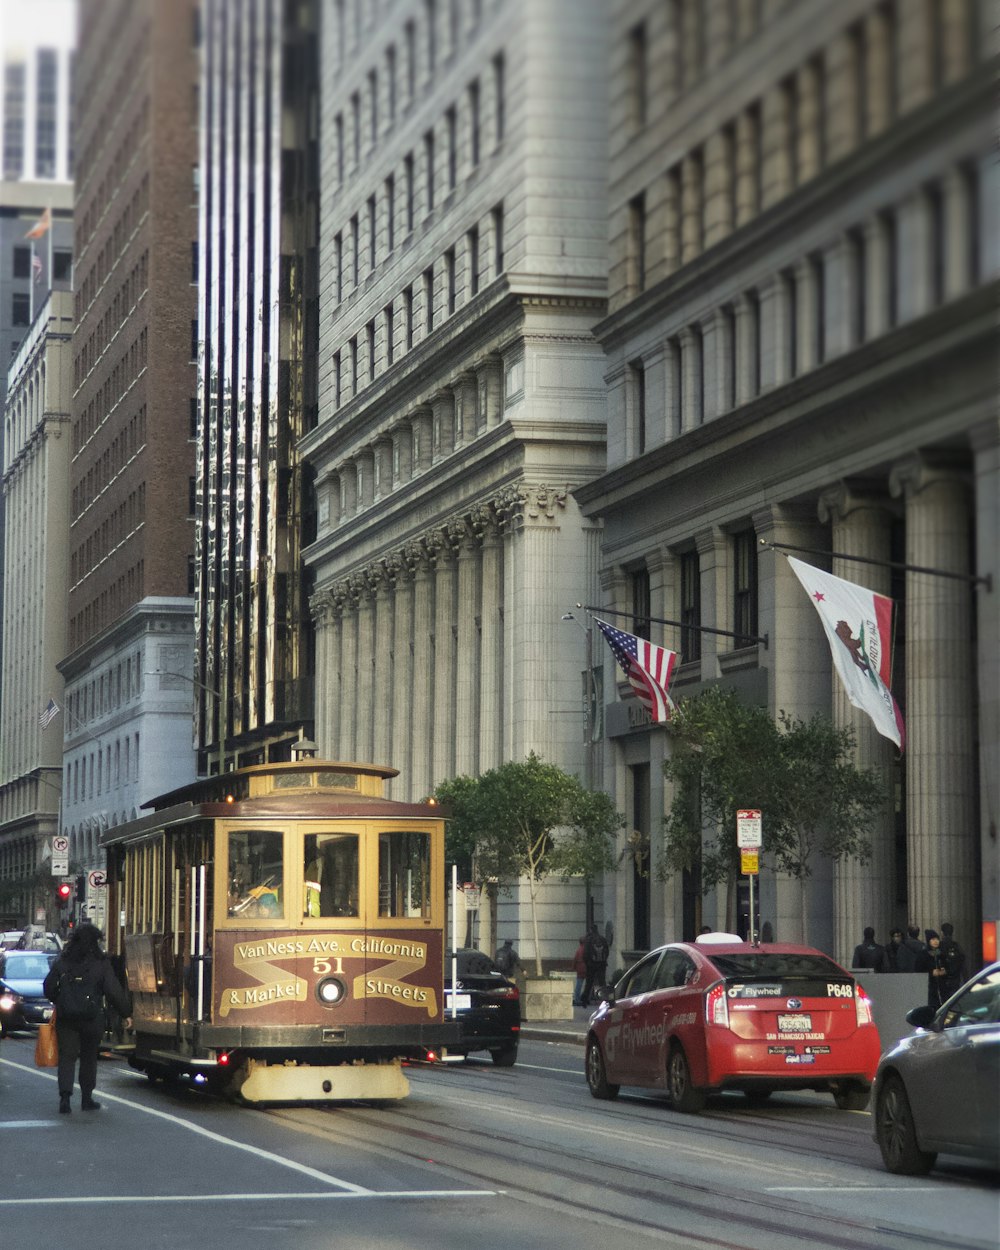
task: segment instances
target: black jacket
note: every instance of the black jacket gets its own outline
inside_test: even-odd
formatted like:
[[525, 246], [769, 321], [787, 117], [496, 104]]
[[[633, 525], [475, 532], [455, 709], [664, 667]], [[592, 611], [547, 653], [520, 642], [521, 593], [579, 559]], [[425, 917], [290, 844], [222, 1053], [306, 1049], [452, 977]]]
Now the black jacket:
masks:
[[99, 986], [106, 1000], [123, 1016], [129, 1016], [131, 1012], [130, 998], [117, 979], [107, 955], [100, 955], [95, 958], [90, 958], [80, 961], [72, 961], [61, 955], [53, 964], [43, 983], [43, 992], [50, 1001], [57, 1004], [61, 979], [64, 973], [83, 974], [88, 981]]

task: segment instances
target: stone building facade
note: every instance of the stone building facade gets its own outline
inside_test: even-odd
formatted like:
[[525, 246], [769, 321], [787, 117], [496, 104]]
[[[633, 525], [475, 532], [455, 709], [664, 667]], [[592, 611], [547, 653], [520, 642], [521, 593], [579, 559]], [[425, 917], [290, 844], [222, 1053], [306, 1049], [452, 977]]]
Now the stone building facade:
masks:
[[[321, 177], [324, 190], [320, 243], [319, 425], [301, 444], [316, 473], [317, 537], [304, 554], [314, 582], [312, 605], [316, 628], [316, 738], [324, 755], [390, 763], [400, 770], [394, 797], [420, 799], [444, 778], [480, 772], [530, 752], [582, 774], [586, 768], [581, 673], [586, 664], [580, 638], [561, 618], [583, 595], [597, 593], [598, 528], [582, 516], [572, 492], [604, 464], [604, 358], [591, 329], [606, 312], [604, 9], [562, 0], [432, 4], [410, 1], [392, 6], [334, 4], [322, 33]], [[546, 957], [570, 957], [584, 918], [582, 892], [553, 890], [543, 937]], [[516, 931], [516, 907], [501, 907], [500, 923], [530, 955], [530, 939]]]
[[[72, 387], [72, 449], [68, 543], [68, 637], [61, 667], [66, 689], [63, 828], [71, 840], [70, 857], [83, 869], [104, 866], [98, 840], [104, 827], [128, 818], [153, 794], [193, 779], [196, 761], [192, 743], [195, 452], [197, 323], [197, 205], [199, 20], [197, 0], [81, 0], [76, 85], [75, 317]], [[145, 633], [173, 636], [169, 667], [159, 664], [159, 648], [141, 644]]]
[[[7, 526], [3, 579], [7, 592], [4, 601], [3, 693], [0, 708], [0, 914], [13, 925], [35, 918], [35, 906], [52, 905], [53, 895], [37, 880], [45, 840], [59, 831], [62, 761], [62, 680], [56, 667], [65, 650], [67, 566], [66, 548], [68, 483], [71, 449], [70, 427], [71, 353], [73, 302], [70, 292], [53, 291], [40, 311], [11, 365], [4, 416], [3, 489]], [[50, 699], [57, 709], [49, 714]]]
[[[721, 682], [794, 717], [824, 712], [857, 730], [857, 762], [880, 770], [892, 796], [874, 830], [871, 864], [814, 865], [809, 940], [846, 960], [868, 923], [884, 941], [892, 924], [952, 922], [965, 949], [978, 950], [981, 922], [1000, 916], [998, 865], [998, 499], [1000, 495], [995, 357], [997, 175], [991, 137], [991, 95], [995, 72], [985, 6], [966, 0], [654, 3], [617, 0], [612, 21], [609, 315], [595, 329], [608, 358], [608, 471], [574, 494], [585, 516], [602, 525], [602, 603], [634, 616], [653, 639], [681, 652], [676, 694]], [[761, 543], [788, 544], [807, 560], [898, 600], [894, 689], [905, 716], [908, 742], [902, 757], [843, 698], [817, 616], [780, 552]], [[670, 738], [620, 702], [609, 707], [605, 783], [651, 842], [648, 866], [656, 867], [661, 816], [669, 802], [661, 769]], [[700, 913], [693, 879], [659, 880], [655, 871], [609, 880], [607, 901], [634, 946], [693, 935], [699, 922], [726, 923], [724, 901], [710, 895]], [[801, 937], [799, 885], [765, 870], [760, 911], [780, 940]], [[847, 555], [941, 570], [951, 577], [849, 561]], [[684, 622], [683, 631], [648, 622], [651, 616]], [[698, 634], [698, 625], [745, 635]]]

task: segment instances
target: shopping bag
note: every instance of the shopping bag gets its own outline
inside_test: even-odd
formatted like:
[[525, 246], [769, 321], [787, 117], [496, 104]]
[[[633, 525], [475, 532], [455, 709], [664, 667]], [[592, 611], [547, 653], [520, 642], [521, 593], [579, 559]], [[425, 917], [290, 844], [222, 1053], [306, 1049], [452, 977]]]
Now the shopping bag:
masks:
[[49, 1022], [43, 1023], [39, 1026], [36, 1043], [35, 1056], [36, 1067], [56, 1067], [58, 1063], [58, 1049], [55, 1025], [55, 1012]]

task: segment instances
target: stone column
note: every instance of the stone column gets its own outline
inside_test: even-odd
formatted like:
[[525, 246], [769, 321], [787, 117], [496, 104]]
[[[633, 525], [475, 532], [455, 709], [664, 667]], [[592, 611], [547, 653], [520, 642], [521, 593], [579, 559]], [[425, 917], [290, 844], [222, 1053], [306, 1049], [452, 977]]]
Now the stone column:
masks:
[[471, 442], [475, 437], [478, 429], [477, 398], [478, 392], [476, 376], [471, 370], [461, 374], [457, 382], [450, 388], [453, 396], [454, 414], [454, 444], [456, 448]]
[[934, 32], [931, 17], [932, 0], [910, 0], [896, 9], [898, 36], [898, 54], [899, 112], [906, 113], [917, 107], [930, 97], [933, 87]]
[[956, 82], [968, 72], [972, 42], [970, 35], [972, 15], [976, 8], [974, 0], [943, 0], [941, 7], [942, 29], [941, 33], [942, 43], [941, 57], [944, 83], [949, 84]]
[[856, 49], [850, 35], [845, 30], [829, 41], [825, 47], [826, 107], [827, 128], [826, 133], [826, 158], [828, 162], [836, 161], [854, 150], [859, 141], [859, 105], [860, 89]]
[[797, 150], [796, 154], [797, 180], [799, 185], [818, 174], [823, 166], [824, 154], [822, 145], [825, 103], [822, 92], [823, 84], [818, 64], [814, 61], [809, 61], [798, 71], [797, 80], [798, 114], [797, 123]]
[[762, 156], [763, 162], [762, 208], [766, 208], [778, 202], [793, 189], [791, 161], [789, 103], [784, 90], [780, 85], [769, 87], [764, 95], [762, 108], [763, 116]]
[[664, 345], [660, 342], [655, 344], [643, 357], [645, 389], [646, 439], [646, 450], [664, 443], [666, 434], [665, 414], [666, 406], [666, 366]]
[[760, 210], [758, 199], [758, 188], [760, 180], [761, 138], [755, 115], [745, 110], [738, 115], [736, 123], [736, 225], [740, 226], [751, 220]]
[[402, 777], [401, 794], [412, 795], [413, 780], [411, 757], [414, 678], [412, 632], [413, 628], [414, 568], [412, 559], [406, 550], [395, 559], [395, 589], [394, 622], [392, 645], [392, 670], [391, 721], [392, 727], [391, 758], [393, 765], [399, 769]]
[[741, 293], [734, 302], [736, 345], [736, 394], [737, 406], [747, 402], [754, 396], [754, 363], [753, 359], [754, 343], [753, 311], [746, 295]]
[[683, 372], [683, 385], [682, 389], [683, 401], [681, 415], [681, 432], [686, 433], [696, 428], [700, 423], [699, 401], [701, 381], [700, 364], [696, 350], [696, 337], [691, 327], [686, 327], [680, 331], [681, 365]]
[[853, 272], [851, 247], [846, 236], [842, 234], [823, 253], [824, 274], [823, 295], [825, 303], [823, 314], [825, 329], [824, 360], [828, 360], [847, 351], [851, 345], [852, 276]]
[[446, 530], [440, 530], [433, 535], [434, 553], [434, 709], [432, 750], [433, 770], [433, 785], [454, 775], [456, 723], [455, 705], [456, 675], [455, 617], [455, 588], [456, 578], [455, 553]]
[[889, 328], [890, 293], [889, 289], [890, 269], [890, 238], [883, 222], [879, 217], [872, 217], [864, 224], [865, 242], [866, 289], [865, 323], [867, 339], [879, 336]]
[[682, 177], [681, 254], [681, 263], [686, 264], [701, 253], [704, 167], [701, 159], [689, 154], [683, 160], [681, 170]]
[[[702, 324], [702, 389], [703, 401], [702, 422], [709, 421], [724, 411], [723, 397], [725, 393], [724, 382], [728, 364], [722, 351], [723, 338], [723, 318], [719, 309], [714, 309]], [[647, 372], [647, 385], [650, 378]]]
[[413, 475], [413, 435], [411, 426], [408, 422], [404, 422], [395, 427], [392, 434], [393, 446], [393, 480], [396, 485], [400, 485], [409, 481]]
[[492, 355], [475, 365], [478, 391], [478, 403], [477, 416], [482, 428], [490, 428], [500, 424], [503, 418], [501, 378], [501, 361], [499, 356]]
[[419, 542], [407, 546], [406, 555], [413, 569], [413, 686], [411, 728], [411, 795], [416, 801], [430, 794], [434, 785], [432, 773], [433, 711], [433, 568], [427, 543]]
[[673, 273], [681, 264], [681, 189], [679, 172], [675, 169], [666, 172], [663, 199], [664, 265], [665, 275]]
[[772, 389], [783, 380], [784, 367], [787, 356], [784, 340], [785, 328], [783, 286], [779, 275], [770, 275], [759, 284], [758, 291], [760, 314], [761, 355], [760, 374], [760, 388], [762, 392]]
[[664, 356], [665, 368], [665, 408], [664, 419], [666, 440], [669, 441], [679, 436], [682, 429], [682, 412], [684, 400], [683, 355], [680, 335], [666, 343]]
[[397, 561], [391, 557], [378, 563], [371, 572], [374, 595], [373, 707], [373, 748], [372, 761], [398, 767], [398, 763], [391, 757], [392, 734], [391, 725], [394, 713], [393, 688], [390, 657], [392, 652], [394, 583]]
[[866, 43], [866, 80], [864, 96], [867, 105], [864, 123], [866, 137], [872, 137], [884, 131], [893, 119], [895, 108], [894, 98], [896, 69], [893, 63], [893, 49], [891, 39], [890, 16], [885, 6], [874, 6], [865, 19], [864, 36]]
[[898, 266], [899, 288], [899, 316], [901, 321], [913, 319], [930, 310], [933, 296], [933, 252], [931, 240], [932, 211], [928, 195], [922, 190], [911, 195], [901, 204], [898, 214], [898, 233], [899, 255], [906, 260]]
[[950, 300], [962, 295], [968, 289], [970, 280], [970, 230], [972, 217], [970, 199], [972, 189], [968, 180], [959, 168], [952, 166], [944, 180], [944, 293], [944, 298]]
[[815, 367], [818, 362], [817, 341], [817, 322], [819, 291], [813, 266], [808, 259], [802, 259], [794, 269], [797, 292], [797, 310], [798, 324], [796, 337], [798, 354], [798, 366], [797, 373], [801, 374]]
[[357, 671], [357, 717], [356, 744], [359, 754], [353, 757], [362, 761], [373, 761], [374, 749], [373, 731], [374, 725], [374, 666], [375, 656], [374, 633], [375, 601], [377, 582], [372, 570], [366, 569], [364, 573], [357, 575], [357, 588], [359, 601], [358, 614]]
[[432, 434], [432, 413], [430, 407], [422, 406], [414, 411], [410, 417], [413, 477], [425, 471], [431, 466], [433, 459]]
[[[974, 789], [974, 734], [971, 629], [972, 588], [968, 582], [909, 571], [906, 576], [906, 746], [908, 889], [911, 918], [932, 928], [951, 920], [959, 941], [967, 948], [975, 942], [977, 854], [976, 807]], [[968, 573], [970, 548], [969, 481], [965, 475], [915, 456], [898, 465], [889, 479], [893, 493], [906, 499], [906, 563], [958, 573]]]
[[432, 455], [435, 463], [451, 454], [455, 446], [455, 408], [454, 397], [450, 390], [436, 393], [431, 399], [432, 419]]
[[[837, 726], [853, 728], [856, 743], [852, 762], [859, 768], [877, 770], [885, 789], [886, 802], [871, 826], [872, 859], [864, 865], [855, 860], [840, 860], [834, 866], [834, 956], [847, 965], [866, 925], [874, 927], [879, 941], [885, 943], [897, 918], [895, 914], [895, 745], [879, 734], [867, 714], [851, 705], [837, 673], [832, 674], [833, 718]], [[887, 562], [890, 558], [891, 505], [887, 497], [841, 485], [823, 494], [819, 503], [819, 520], [830, 525], [832, 550]], [[872, 565], [834, 558], [831, 571], [836, 575], [888, 596], [890, 589], [890, 569], [886, 566]]]
[[[768, 704], [773, 716], [782, 710], [794, 718], [808, 719], [817, 712], [830, 712], [832, 673], [830, 652], [820, 619], [783, 553], [759, 548], [758, 575], [758, 634], [769, 636], [768, 650], [759, 647], [759, 663], [768, 667]], [[830, 950], [833, 940], [832, 866], [828, 860], [817, 856], [811, 864], [812, 875], [803, 882], [778, 873], [761, 881], [762, 918], [773, 918], [777, 941], [800, 941]], [[753, 512], [753, 523], [758, 539], [814, 549], [826, 547], [826, 536], [810, 507], [772, 506]], [[808, 932], [803, 932], [804, 910], [808, 909]]]
[[[716, 526], [695, 534], [695, 543], [699, 559], [701, 623], [709, 628], [728, 629], [731, 614], [729, 610], [730, 563], [728, 557], [728, 539]], [[701, 680], [708, 681], [720, 675], [718, 655], [728, 648], [728, 641], [720, 635], [706, 633], [701, 635]]]
[[337, 754], [339, 759], [349, 761], [362, 759], [358, 747], [356, 727], [358, 714], [358, 684], [357, 657], [359, 622], [358, 613], [358, 588], [354, 579], [347, 579], [336, 586], [335, 593], [342, 607], [342, 637], [339, 724], [338, 738], [339, 746]]
[[456, 643], [456, 709], [454, 733], [456, 775], [475, 774], [479, 759], [478, 731], [480, 720], [479, 708], [482, 671], [480, 649], [480, 590], [479, 545], [477, 534], [465, 521], [454, 521], [449, 527], [451, 541], [456, 551], [457, 564]]
[[734, 225], [732, 218], [735, 199], [733, 182], [734, 176], [734, 153], [730, 150], [731, 132], [719, 130], [708, 138], [705, 148], [705, 222], [704, 236], [706, 248], [710, 247], [733, 231]]
[[495, 513], [487, 505], [476, 509], [473, 522], [481, 536], [481, 629], [480, 648], [481, 662], [479, 704], [479, 752], [478, 773], [497, 767], [503, 761], [501, 754], [503, 711], [501, 693], [503, 686], [503, 568], [501, 538]]

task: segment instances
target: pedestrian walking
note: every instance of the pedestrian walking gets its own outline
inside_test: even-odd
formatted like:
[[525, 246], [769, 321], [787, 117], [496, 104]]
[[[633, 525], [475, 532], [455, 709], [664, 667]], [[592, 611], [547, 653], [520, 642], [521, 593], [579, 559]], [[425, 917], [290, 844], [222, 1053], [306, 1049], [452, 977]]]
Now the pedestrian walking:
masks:
[[944, 922], [941, 926], [941, 947], [945, 970], [942, 987], [946, 998], [958, 991], [968, 976], [964, 951], [954, 938], [954, 931], [952, 923]]
[[907, 935], [904, 940], [904, 944], [913, 956], [913, 971], [920, 970], [921, 958], [925, 952], [926, 948], [924, 943], [921, 939], [919, 926], [910, 921], [907, 930]]
[[580, 941], [573, 958], [573, 967], [576, 979], [574, 985], [573, 1006], [583, 1006], [583, 991], [586, 980], [586, 966], [585, 951], [586, 935], [582, 935]]
[[863, 942], [856, 946], [852, 959], [852, 968], [870, 969], [880, 973], [887, 971], [887, 965], [885, 948], [875, 941], [875, 929], [869, 926], [863, 930]]
[[73, 931], [61, 955], [53, 964], [43, 983], [43, 993], [55, 1006], [56, 1033], [58, 1045], [58, 1071], [59, 1113], [70, 1114], [76, 1066], [79, 1061], [79, 1083], [82, 1095], [81, 1108], [88, 1111], [99, 1109], [100, 1104], [92, 1097], [96, 1083], [98, 1052], [106, 1024], [105, 999], [125, 1018], [125, 1029], [131, 1029], [131, 1007], [128, 995], [115, 976], [109, 960], [100, 947], [102, 934], [94, 924], [80, 926]]
[[584, 957], [586, 972], [586, 979], [582, 996], [583, 1005], [589, 1005], [595, 989], [604, 985], [606, 980], [606, 971], [609, 952], [608, 943], [598, 930], [596, 924], [591, 924], [584, 942]]
[[896, 973], [914, 971], [916, 956], [905, 944], [903, 931], [899, 928], [893, 928], [890, 933], [890, 943], [885, 947], [886, 965], [886, 971]]
[[522, 968], [518, 953], [513, 946], [512, 940], [507, 938], [498, 950], [494, 961], [497, 967], [505, 977], [513, 978], [518, 968]]
[[944, 992], [944, 981], [946, 971], [943, 953], [941, 949], [940, 936], [937, 931], [929, 929], [925, 931], [926, 948], [917, 971], [926, 971], [928, 975], [928, 1005], [937, 1010], [949, 995]]

